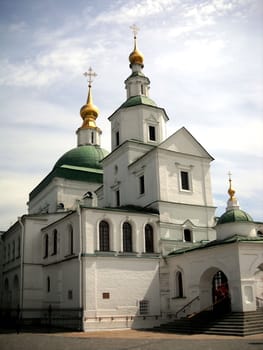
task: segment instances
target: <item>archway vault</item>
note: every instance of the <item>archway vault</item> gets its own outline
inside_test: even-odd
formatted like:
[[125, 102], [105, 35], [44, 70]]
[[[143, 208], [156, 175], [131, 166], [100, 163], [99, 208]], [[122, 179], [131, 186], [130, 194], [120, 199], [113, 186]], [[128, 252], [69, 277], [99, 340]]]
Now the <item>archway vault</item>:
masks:
[[[200, 290], [200, 311], [210, 307], [211, 305], [211, 310], [213, 309], [212, 306], [214, 302], [214, 295], [213, 280], [217, 273], [221, 271], [224, 276], [225, 276], [227, 284], [229, 285], [229, 280], [227, 274], [223, 269], [216, 266], [212, 266], [212, 267], [207, 268], [202, 274], [200, 278], [200, 284], [199, 282]], [[227, 285], [227, 289], [229, 286]]]

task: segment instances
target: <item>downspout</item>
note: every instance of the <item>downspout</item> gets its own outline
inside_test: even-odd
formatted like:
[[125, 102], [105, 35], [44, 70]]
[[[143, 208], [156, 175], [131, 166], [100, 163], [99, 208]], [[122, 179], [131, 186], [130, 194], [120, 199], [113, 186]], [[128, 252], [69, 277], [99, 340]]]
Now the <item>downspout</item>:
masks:
[[23, 224], [22, 217], [18, 217], [18, 221], [21, 227], [21, 235], [20, 254], [20, 282], [19, 301], [19, 306], [22, 314], [23, 306], [23, 298], [24, 280], [24, 241], [25, 225]]
[[82, 231], [82, 222], [81, 211], [80, 202], [78, 199], [77, 204], [77, 212], [79, 220], [79, 252], [78, 256], [79, 264], [79, 309], [82, 309], [82, 331], [83, 329], [83, 316], [84, 318], [83, 311], [83, 272], [82, 255], [83, 249], [82, 244], [83, 246]]

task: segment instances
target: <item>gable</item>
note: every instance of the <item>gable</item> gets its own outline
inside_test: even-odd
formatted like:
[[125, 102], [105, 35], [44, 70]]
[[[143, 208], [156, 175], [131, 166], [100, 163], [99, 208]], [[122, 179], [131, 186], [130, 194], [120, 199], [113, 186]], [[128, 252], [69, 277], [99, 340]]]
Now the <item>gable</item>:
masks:
[[196, 156], [205, 158], [209, 158], [211, 160], [215, 159], [204, 149], [204, 148], [191, 134], [185, 127], [183, 127], [177, 131], [160, 144], [158, 147], [164, 149], [177, 152]]

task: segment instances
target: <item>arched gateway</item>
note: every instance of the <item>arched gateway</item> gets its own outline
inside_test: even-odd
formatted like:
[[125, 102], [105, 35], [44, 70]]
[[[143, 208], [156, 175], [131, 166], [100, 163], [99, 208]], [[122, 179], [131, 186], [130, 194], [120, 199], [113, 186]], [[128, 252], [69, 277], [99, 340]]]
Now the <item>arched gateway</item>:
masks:
[[231, 301], [230, 297], [229, 286], [227, 277], [223, 271], [216, 267], [210, 267], [203, 273], [200, 279], [200, 311], [205, 310], [205, 309], [219, 313], [225, 313], [231, 311]]

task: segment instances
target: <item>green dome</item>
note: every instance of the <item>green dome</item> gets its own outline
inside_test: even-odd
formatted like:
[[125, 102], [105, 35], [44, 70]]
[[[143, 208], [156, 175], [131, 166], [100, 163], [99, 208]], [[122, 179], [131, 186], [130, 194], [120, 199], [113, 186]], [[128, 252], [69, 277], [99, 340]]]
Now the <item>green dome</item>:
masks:
[[86, 145], [84, 146], [80, 146], [70, 150], [63, 155], [55, 164], [54, 168], [58, 168], [64, 165], [89, 168], [98, 169], [102, 168], [100, 161], [109, 153], [97, 145]]
[[153, 100], [146, 96], [142, 95], [137, 95], [129, 98], [122, 104], [120, 108], [124, 108], [133, 106], [138, 105], [147, 105], [156, 107], [156, 103]]
[[243, 211], [239, 209], [230, 209], [232, 210], [227, 210], [219, 219], [217, 223], [218, 224], [230, 223], [237, 222], [253, 222], [253, 220], [250, 215]]

